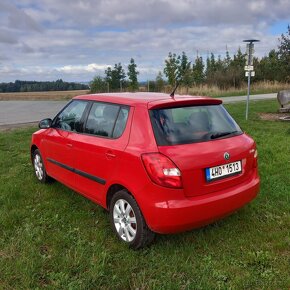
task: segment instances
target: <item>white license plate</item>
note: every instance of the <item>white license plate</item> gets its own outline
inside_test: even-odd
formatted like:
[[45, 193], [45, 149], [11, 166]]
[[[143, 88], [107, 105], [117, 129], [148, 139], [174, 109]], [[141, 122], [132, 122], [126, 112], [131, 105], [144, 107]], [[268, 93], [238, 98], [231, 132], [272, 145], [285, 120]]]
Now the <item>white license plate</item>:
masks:
[[226, 177], [237, 174], [242, 172], [242, 170], [241, 161], [237, 161], [235, 162], [226, 164], [214, 167], [208, 168], [206, 168], [206, 180], [209, 181], [210, 181]]

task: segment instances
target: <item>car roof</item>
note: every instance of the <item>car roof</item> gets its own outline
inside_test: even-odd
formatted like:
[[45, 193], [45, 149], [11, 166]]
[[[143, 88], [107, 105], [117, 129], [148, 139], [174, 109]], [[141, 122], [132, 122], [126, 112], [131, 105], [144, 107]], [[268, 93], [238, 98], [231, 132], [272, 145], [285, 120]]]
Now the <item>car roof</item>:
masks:
[[148, 106], [148, 108], [174, 107], [177, 106], [187, 105], [216, 104], [221, 104], [222, 102], [221, 100], [208, 97], [197, 96], [183, 95], [175, 95], [174, 98], [169, 95], [164, 93], [145, 92], [131, 93], [128, 92], [124, 93], [113, 93], [91, 94], [83, 95], [74, 97], [73, 99], [87, 100], [116, 103], [124, 105], [135, 106]]

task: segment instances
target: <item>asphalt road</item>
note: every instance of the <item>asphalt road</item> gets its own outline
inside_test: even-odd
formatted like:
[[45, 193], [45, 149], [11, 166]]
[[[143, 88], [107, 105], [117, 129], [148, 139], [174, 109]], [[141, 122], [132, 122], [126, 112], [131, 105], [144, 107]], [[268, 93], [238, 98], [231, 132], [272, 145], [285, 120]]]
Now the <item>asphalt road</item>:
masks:
[[[53, 118], [56, 114], [67, 102], [61, 101], [0, 101], [0, 127], [18, 127], [22, 125], [31, 123], [35, 123], [42, 119], [47, 118]], [[276, 93], [272, 94], [266, 94], [256, 95], [250, 96], [250, 100], [276, 99], [277, 95]], [[230, 103], [242, 101], [246, 101], [246, 96], [235, 96], [231, 97], [227, 97], [221, 98], [224, 103]]]
[[56, 114], [67, 102], [61, 101], [0, 101], [0, 126], [17, 124], [32, 123], [38, 122], [42, 119], [47, 118], [53, 118]]

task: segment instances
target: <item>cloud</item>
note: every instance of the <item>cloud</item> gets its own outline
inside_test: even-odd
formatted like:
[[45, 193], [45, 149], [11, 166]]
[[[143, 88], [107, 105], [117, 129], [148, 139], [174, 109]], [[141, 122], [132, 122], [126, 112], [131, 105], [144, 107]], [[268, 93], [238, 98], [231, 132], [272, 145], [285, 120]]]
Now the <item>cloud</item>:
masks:
[[85, 73], [89, 72], [90, 73], [94, 73], [98, 72], [103, 71], [109, 67], [111, 67], [111, 65], [99, 65], [95, 63], [90, 63], [92, 64], [84, 65], [69, 65], [58, 68], [56, 68], [57, 71], [67, 73], [72, 73], [76, 74], [81, 73]]
[[[194, 59], [197, 53], [205, 57], [211, 52], [223, 55], [227, 47], [231, 54], [235, 53], [239, 47], [245, 50], [245, 45], [242, 40], [250, 37], [262, 40], [256, 46], [256, 55], [260, 57], [268, 53], [270, 49], [277, 47], [277, 39], [280, 34], [274, 35], [270, 33], [272, 24], [282, 23], [290, 23], [290, 0], [207, 0], [149, 0], [142, 2], [134, 0], [73, 0], [44, 0], [40, 1], [32, 0], [1, 0], [0, 5], [0, 53], [1, 57], [0, 80], [13, 80], [18, 78], [29, 79], [50, 79], [63, 78], [69, 80], [91, 80], [95, 74], [103, 74], [104, 70], [110, 65], [121, 62], [125, 69], [131, 57], [134, 58], [140, 72], [139, 79], [155, 78], [158, 71], [162, 70], [164, 60], [167, 56], [169, 51], [179, 53], [185, 51], [190, 58]], [[282, 32], [287, 31], [285, 26]]]
[[0, 29], [0, 43], [12, 44], [16, 44], [18, 41], [16, 37], [14, 36], [16, 35], [10, 34], [9, 30], [5, 29]]
[[[55, 0], [42, 0], [42, 9], [38, 9], [42, 14], [44, 21], [50, 20], [58, 21], [67, 26], [90, 27], [100, 26], [113, 27], [120, 26], [125, 28], [136, 27], [153, 27], [171, 24], [197, 24], [201, 25], [210, 24], [239, 24], [258, 23], [267, 16], [267, 21], [275, 21], [283, 19], [289, 19], [290, 2], [287, 0], [208, 0], [205, 5], [204, 0], [149, 0], [142, 2], [134, 0], [103, 0], [81, 0], [77, 1], [65, 0], [61, 1]], [[35, 9], [32, 9], [28, 6], [36, 1], [26, 1], [28, 7], [25, 11], [33, 16]]]
[[31, 30], [34, 31], [39, 31], [39, 33], [42, 29], [40, 25], [32, 18], [28, 15], [27, 15], [25, 11], [20, 9], [16, 6], [11, 4], [6, 0], [2, 0], [0, 3], [0, 11], [1, 19], [0, 23], [5, 25], [6, 24], [9, 29], [13, 29], [23, 31]]

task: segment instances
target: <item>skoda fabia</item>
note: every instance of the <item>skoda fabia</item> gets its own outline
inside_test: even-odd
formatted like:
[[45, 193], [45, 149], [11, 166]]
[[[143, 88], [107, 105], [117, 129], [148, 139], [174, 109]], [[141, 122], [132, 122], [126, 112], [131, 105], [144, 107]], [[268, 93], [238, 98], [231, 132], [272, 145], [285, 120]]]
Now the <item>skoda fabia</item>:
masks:
[[222, 101], [216, 99], [203, 97], [179, 96], [172, 97], [166, 94], [144, 93], [118, 93], [77, 96], [52, 119], [45, 119], [39, 122], [40, 130], [32, 134], [31, 157], [37, 179], [41, 182], [46, 182], [51, 178], [57, 180], [108, 210], [112, 227], [119, 238], [134, 249], [143, 247], [153, 240], [155, 233], [175, 233], [203, 226], [232, 213], [254, 199], [258, 192], [260, 183], [257, 166], [257, 152], [256, 145], [252, 138], [244, 133], [222, 105]]

